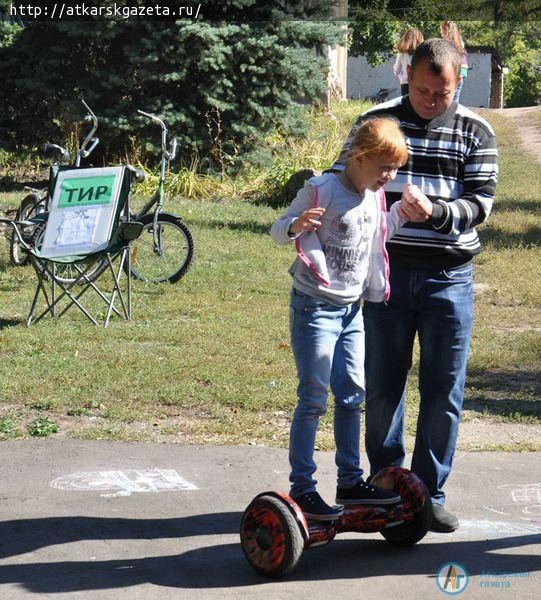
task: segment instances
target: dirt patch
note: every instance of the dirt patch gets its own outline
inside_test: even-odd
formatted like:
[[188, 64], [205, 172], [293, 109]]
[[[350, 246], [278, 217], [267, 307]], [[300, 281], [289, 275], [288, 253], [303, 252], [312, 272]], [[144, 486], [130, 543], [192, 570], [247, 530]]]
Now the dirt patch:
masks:
[[489, 419], [470, 418], [468, 412], [465, 411], [460, 426], [457, 446], [459, 450], [471, 451], [490, 450], [521, 451], [541, 451], [541, 424], [502, 423], [493, 422]]
[[[59, 426], [54, 438], [102, 439], [107, 440], [186, 444], [231, 445], [245, 444], [266, 446], [287, 447], [291, 415], [288, 411], [254, 414], [251, 422], [239, 430], [233, 413], [229, 424], [224, 424], [224, 417], [212, 416], [197, 408], [171, 407], [165, 414], [144, 420], [127, 422], [104, 417], [99, 410], [91, 411], [84, 415], [69, 415], [47, 411], [47, 416]], [[470, 451], [541, 451], [541, 424], [537, 421], [524, 423], [503, 421], [501, 416], [492, 412], [480, 415], [480, 411], [465, 407], [459, 431], [458, 450]], [[44, 415], [43, 411], [28, 409], [14, 417], [16, 429], [11, 432], [0, 430], [0, 440], [30, 438], [28, 428], [33, 420]], [[331, 422], [321, 424], [318, 434], [317, 450], [333, 450], [334, 439]], [[406, 446], [409, 452], [413, 450], [415, 440], [413, 435], [406, 434]], [[8, 415], [1, 411], [0, 420], [5, 423]]]
[[497, 109], [491, 109], [479, 110], [480, 115], [490, 110], [491, 113], [501, 115], [511, 120], [516, 131], [521, 141], [521, 145], [525, 152], [529, 153], [537, 162], [541, 163], [541, 107], [521, 107], [519, 108]]

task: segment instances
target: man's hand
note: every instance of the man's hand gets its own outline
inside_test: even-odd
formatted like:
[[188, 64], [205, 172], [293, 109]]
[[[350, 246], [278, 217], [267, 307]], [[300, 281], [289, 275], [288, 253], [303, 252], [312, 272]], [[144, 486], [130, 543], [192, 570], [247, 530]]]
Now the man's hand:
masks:
[[294, 236], [304, 231], [313, 231], [320, 227], [321, 223], [319, 220], [325, 211], [325, 208], [321, 207], [315, 207], [305, 211], [293, 222], [289, 228], [289, 235]]
[[431, 202], [416, 185], [411, 184], [407, 184], [404, 189], [400, 204], [398, 211], [400, 216], [408, 221], [415, 222], [426, 222], [432, 214], [433, 206]]

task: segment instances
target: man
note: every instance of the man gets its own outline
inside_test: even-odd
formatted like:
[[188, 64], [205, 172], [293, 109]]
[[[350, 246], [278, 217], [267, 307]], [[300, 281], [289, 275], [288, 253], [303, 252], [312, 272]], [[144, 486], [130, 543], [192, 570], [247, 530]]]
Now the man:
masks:
[[418, 334], [420, 349], [419, 380], [420, 402], [416, 436], [411, 468], [427, 485], [433, 501], [433, 531], [450, 532], [459, 527], [458, 519], [444, 508], [445, 496], [442, 488], [451, 470], [462, 406], [473, 313], [472, 259], [480, 250], [480, 243], [474, 227], [488, 217], [492, 207], [498, 171], [495, 137], [491, 126], [476, 114], [452, 100], [460, 79], [461, 56], [453, 45], [443, 39], [430, 39], [417, 48], [408, 69], [409, 94], [378, 106], [359, 117], [333, 169], [340, 170], [352, 136], [359, 123], [368, 116], [389, 115], [398, 119], [407, 139], [409, 159], [386, 189], [388, 206], [403, 197], [406, 217], [423, 210], [417, 201], [425, 196], [430, 200], [422, 224], [407, 222], [387, 246], [391, 268], [391, 296], [388, 303], [365, 302], [364, 311], [366, 334], [366, 447], [372, 474], [389, 465], [402, 465], [405, 456], [404, 435], [405, 386], [411, 364], [414, 339]]

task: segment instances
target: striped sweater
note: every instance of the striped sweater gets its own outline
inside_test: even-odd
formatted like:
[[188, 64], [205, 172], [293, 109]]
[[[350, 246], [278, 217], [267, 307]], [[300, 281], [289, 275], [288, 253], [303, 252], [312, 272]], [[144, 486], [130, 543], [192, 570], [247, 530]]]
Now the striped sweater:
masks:
[[424, 120], [415, 113], [406, 95], [381, 104], [361, 115], [353, 127], [332, 170], [343, 170], [353, 137], [359, 124], [368, 116], [393, 116], [399, 120], [407, 141], [409, 160], [399, 171], [395, 180], [385, 185], [388, 207], [400, 199], [405, 184], [412, 183], [418, 186], [434, 204], [432, 217], [425, 223], [406, 223], [387, 245], [391, 260], [412, 268], [452, 268], [466, 263], [482, 249], [475, 227], [488, 217], [492, 208], [498, 172], [498, 157], [494, 132], [486, 121], [460, 104], [453, 103], [443, 114], [430, 121]]

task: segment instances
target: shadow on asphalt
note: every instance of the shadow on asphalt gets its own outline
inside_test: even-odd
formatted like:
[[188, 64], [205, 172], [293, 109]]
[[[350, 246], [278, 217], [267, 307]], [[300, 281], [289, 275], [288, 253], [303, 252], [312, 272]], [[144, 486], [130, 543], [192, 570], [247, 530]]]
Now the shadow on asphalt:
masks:
[[114, 540], [178, 538], [237, 533], [239, 529], [242, 513], [238, 512], [227, 512], [166, 519], [144, 519], [110, 518], [79, 516], [26, 519], [0, 522], [0, 559], [32, 552], [43, 547], [89, 540]]
[[[117, 560], [87, 560], [38, 563], [29, 561], [26, 555], [24, 564], [0, 566], [0, 584], [18, 584], [32, 593], [56, 594], [69, 592], [126, 588], [147, 583], [173, 588], [196, 589], [243, 587], [269, 582], [254, 572], [245, 560], [239, 542], [204, 547], [173, 555]], [[524, 548], [541, 542], [538, 534], [479, 541], [449, 540], [423, 544], [407, 549], [392, 546], [382, 539], [338, 539], [328, 546], [308, 550], [303, 555], [295, 571], [286, 578], [290, 581], [344, 580], [399, 575], [419, 575], [430, 579], [445, 562], [455, 561], [463, 564], [471, 575], [480, 575], [484, 570], [523, 573], [541, 571], [541, 561], [538, 555], [506, 553], [506, 549]], [[7, 557], [31, 552], [42, 547], [88, 540], [154, 540], [162, 538], [183, 538], [210, 535], [237, 534], [241, 513], [231, 512], [172, 519], [141, 520], [76, 517], [25, 520], [0, 523], [1, 557]]]

